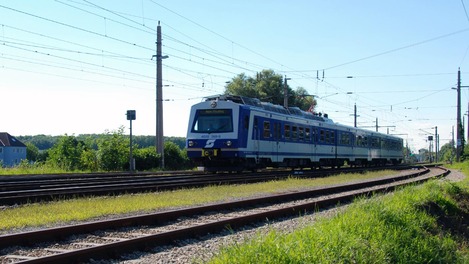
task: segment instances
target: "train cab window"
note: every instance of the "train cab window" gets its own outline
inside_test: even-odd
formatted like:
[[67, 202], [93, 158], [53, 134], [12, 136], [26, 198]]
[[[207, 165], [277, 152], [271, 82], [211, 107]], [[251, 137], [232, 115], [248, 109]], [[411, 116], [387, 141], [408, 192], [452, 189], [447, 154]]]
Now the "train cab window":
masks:
[[290, 125], [285, 125], [284, 127], [285, 139], [288, 140], [290, 139]]
[[263, 137], [266, 138], [270, 138], [271, 136], [270, 126], [270, 122], [268, 121], [264, 121], [263, 126]]
[[303, 127], [299, 127], [298, 129], [298, 133], [299, 139], [300, 141], [304, 141], [305, 136], [304, 129]]
[[196, 111], [195, 117], [192, 128], [192, 132], [199, 133], [218, 133], [233, 132], [232, 109], [200, 109]]
[[292, 140], [295, 140], [296, 141], [298, 137], [298, 133], [297, 128], [296, 126], [292, 126]]

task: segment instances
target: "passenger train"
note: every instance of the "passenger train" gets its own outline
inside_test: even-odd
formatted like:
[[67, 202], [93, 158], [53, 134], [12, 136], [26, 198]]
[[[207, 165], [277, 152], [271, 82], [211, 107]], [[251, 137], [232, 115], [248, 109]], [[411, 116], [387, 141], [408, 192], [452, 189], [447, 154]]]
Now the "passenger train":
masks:
[[403, 143], [402, 139], [394, 136], [334, 123], [327, 115], [314, 114], [310, 112], [303, 111], [296, 107], [285, 107], [264, 102], [257, 99], [232, 95], [218, 95], [204, 98], [205, 100], [191, 107], [186, 143], [187, 154], [190, 159], [207, 171], [232, 171], [253, 170], [269, 167], [314, 168], [325, 166], [335, 166], [340, 167], [346, 163], [352, 166], [360, 166], [394, 164], [402, 163], [403, 157], [402, 147]]

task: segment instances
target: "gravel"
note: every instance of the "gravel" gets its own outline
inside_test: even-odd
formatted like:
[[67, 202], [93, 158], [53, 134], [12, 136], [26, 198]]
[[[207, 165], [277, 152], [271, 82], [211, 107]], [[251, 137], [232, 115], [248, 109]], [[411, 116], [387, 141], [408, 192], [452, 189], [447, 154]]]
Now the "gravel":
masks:
[[[259, 235], [266, 235], [270, 230], [275, 230], [286, 233], [292, 232], [306, 225], [309, 225], [321, 218], [328, 218], [336, 215], [348, 206], [344, 206], [336, 207], [300, 217], [292, 218], [288, 218], [267, 223], [260, 223], [235, 233], [231, 233], [226, 231], [221, 234], [211, 235], [200, 238], [187, 241], [176, 241], [174, 247], [157, 247], [153, 249], [151, 253], [145, 252], [134, 252], [133, 254], [125, 255], [118, 261], [110, 261], [113, 263], [123, 263], [127, 264], [142, 263], [168, 264], [175, 263], [181, 264], [188, 263], [204, 263], [214, 256], [221, 248], [243, 242], [251, 239]], [[454, 182], [463, 180], [466, 176], [459, 171], [453, 170], [448, 176], [443, 179]]]
[[[91, 261], [91, 263], [188, 263], [204, 263], [214, 256], [224, 247], [244, 242], [260, 235], [264, 235], [273, 230], [280, 232], [289, 233], [294, 231], [306, 225], [310, 225], [319, 219], [333, 217], [345, 209], [348, 205], [343, 205], [300, 217], [296, 217], [286, 218], [274, 221], [264, 222], [249, 226], [235, 232], [227, 230], [221, 233], [213, 234], [194, 239], [175, 241], [172, 246], [156, 247], [146, 252], [134, 252], [130, 254], [123, 255], [119, 260], [109, 260]], [[453, 171], [443, 180], [454, 181], [460, 181], [466, 177], [459, 171]], [[125, 230], [131, 235], [136, 232], [141, 233], [151, 232], [151, 230]], [[94, 239], [89, 237], [82, 242], [93, 242], [100, 243], [99, 238]], [[69, 243], [73, 247], [75, 243]], [[53, 245], [48, 248], [55, 248]]]
[[153, 249], [153, 253], [135, 252], [132, 254], [122, 256], [122, 260], [110, 262], [115, 263], [153, 263], [158, 264], [179, 263], [203, 263], [207, 261], [217, 253], [221, 248], [246, 241], [258, 236], [267, 234], [269, 231], [276, 230], [280, 232], [288, 233], [306, 225], [313, 223], [322, 217], [332, 217], [348, 206], [344, 205], [345, 206], [337, 207], [301, 217], [291, 218], [287, 218], [273, 222], [266, 222], [247, 227], [234, 233], [227, 230], [220, 234], [216, 234], [208, 235], [199, 239], [195, 239], [180, 241], [176, 241], [174, 247], [157, 247]]

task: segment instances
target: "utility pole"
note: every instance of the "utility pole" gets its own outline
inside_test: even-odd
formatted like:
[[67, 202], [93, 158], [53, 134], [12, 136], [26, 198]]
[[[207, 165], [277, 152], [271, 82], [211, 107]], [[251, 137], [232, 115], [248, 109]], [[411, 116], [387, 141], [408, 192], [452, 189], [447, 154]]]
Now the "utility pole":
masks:
[[162, 81], [162, 59], [168, 58], [168, 56], [162, 56], [162, 47], [161, 30], [160, 21], [158, 21], [157, 31], [156, 52], [158, 53], [151, 58], [156, 57], [156, 143], [155, 141], [157, 154], [160, 154], [161, 158], [161, 168], [164, 169], [164, 135], [163, 130], [163, 105], [162, 86], [163, 88]]
[[288, 89], [287, 80], [289, 80], [292, 78], [287, 78], [285, 74], [284, 81], [284, 106], [287, 110], [288, 108], [288, 97], [289, 97], [288, 93]]
[[458, 67], [458, 71], [457, 90], [457, 120], [456, 139], [457, 143], [456, 144], [456, 161], [458, 162], [460, 161], [460, 157], [461, 143], [462, 143], [461, 138], [461, 92], [460, 94], [461, 87], [460, 70]]
[[438, 162], [438, 159], [439, 145], [438, 128], [436, 125], [435, 128], [435, 162]]
[[354, 107], [354, 127], [357, 127], [357, 107], [355, 102]]
[[378, 123], [378, 119], [376, 116], [376, 132], [378, 132], [378, 126], [379, 128]]

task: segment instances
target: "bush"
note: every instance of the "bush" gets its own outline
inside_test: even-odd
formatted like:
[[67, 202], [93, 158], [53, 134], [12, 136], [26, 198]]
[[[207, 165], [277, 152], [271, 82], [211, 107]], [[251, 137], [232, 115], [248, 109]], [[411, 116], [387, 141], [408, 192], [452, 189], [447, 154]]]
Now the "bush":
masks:
[[133, 156], [135, 160], [135, 166], [137, 170], [149, 170], [154, 169], [158, 167], [161, 159], [159, 155], [157, 155], [155, 147], [148, 147], [144, 148], [138, 148], [134, 150]]

